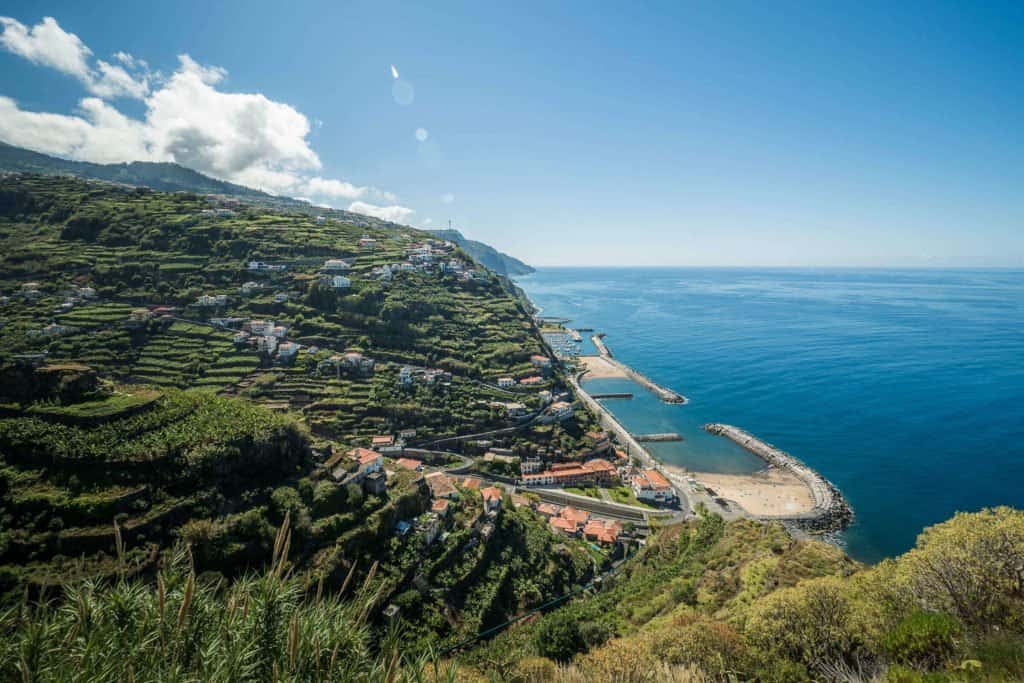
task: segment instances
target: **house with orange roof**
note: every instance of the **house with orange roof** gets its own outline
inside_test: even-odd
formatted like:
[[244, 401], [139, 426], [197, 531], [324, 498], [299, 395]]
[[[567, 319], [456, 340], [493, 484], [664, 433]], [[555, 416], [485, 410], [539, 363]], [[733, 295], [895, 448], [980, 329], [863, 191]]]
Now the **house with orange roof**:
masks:
[[572, 506], [567, 506], [560, 512], [560, 517], [574, 523], [578, 526], [584, 526], [589, 521], [590, 517], [589, 512], [571, 507]]
[[451, 509], [450, 501], [445, 498], [434, 499], [431, 505], [431, 511], [442, 517], [446, 517]]
[[462, 482], [461, 487], [474, 490], [479, 490], [483, 483], [481, 479], [473, 477], [465, 477]]
[[492, 486], [481, 490], [481, 494], [483, 498], [484, 502], [485, 511], [489, 513], [493, 512], [496, 513], [501, 510], [502, 498], [502, 490], [496, 487]]
[[425, 476], [424, 480], [431, 492], [432, 498], [452, 498], [458, 496], [458, 491], [447, 476], [440, 472], [435, 472]]
[[536, 511], [543, 516], [550, 518], [559, 516], [560, 510], [558, 506], [548, 503], [541, 503], [537, 506]]
[[618, 539], [619, 534], [624, 530], [621, 522], [609, 520], [608, 521], [592, 519], [588, 521], [583, 530], [583, 534], [584, 538], [606, 545], [614, 544]]
[[654, 469], [645, 469], [632, 477], [632, 487], [636, 496], [639, 500], [663, 503], [671, 502], [675, 497], [675, 493], [669, 481], [658, 471]]
[[541, 384], [546, 380], [540, 376], [534, 375], [523, 378], [519, 380], [519, 384], [525, 386], [535, 386]]
[[381, 470], [383, 462], [383, 456], [378, 452], [371, 449], [358, 447], [351, 450], [347, 453], [348, 457], [358, 463], [359, 470], [366, 474]]
[[549, 521], [552, 530], [560, 532], [570, 536], [575, 536], [578, 532], [577, 525], [571, 521], [558, 517], [552, 517]]
[[394, 435], [377, 435], [372, 437], [371, 441], [372, 447], [376, 448], [387, 447], [394, 445]]
[[404, 457], [397, 459], [396, 464], [402, 468], [411, 471], [422, 471], [423, 465], [421, 461], [409, 458]]

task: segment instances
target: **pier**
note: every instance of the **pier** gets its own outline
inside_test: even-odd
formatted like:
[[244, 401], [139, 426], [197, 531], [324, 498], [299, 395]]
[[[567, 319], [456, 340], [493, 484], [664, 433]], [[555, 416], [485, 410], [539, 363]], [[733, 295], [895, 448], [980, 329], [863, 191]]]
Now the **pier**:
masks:
[[675, 433], [654, 433], [650, 434], [638, 434], [633, 437], [639, 442], [672, 442], [683, 441], [682, 435]]
[[689, 401], [686, 397], [672, 390], [658, 384], [646, 376], [614, 358], [610, 350], [604, 341], [604, 334], [600, 333], [592, 336], [591, 338], [600, 355], [623, 372], [629, 378], [651, 391], [663, 402], [671, 404], [684, 404]]
[[855, 515], [837, 487], [819, 473], [788, 453], [762, 440], [739, 428], [724, 424], [712, 423], [704, 426], [705, 431], [728, 438], [772, 466], [788, 470], [798, 477], [809, 489], [815, 502], [814, 509], [809, 513], [793, 516], [791, 520], [801, 526], [813, 531], [829, 531], [840, 530], [850, 525]]
[[595, 399], [631, 399], [634, 397], [634, 393], [623, 392], [611, 393], [594, 393], [590, 396]]

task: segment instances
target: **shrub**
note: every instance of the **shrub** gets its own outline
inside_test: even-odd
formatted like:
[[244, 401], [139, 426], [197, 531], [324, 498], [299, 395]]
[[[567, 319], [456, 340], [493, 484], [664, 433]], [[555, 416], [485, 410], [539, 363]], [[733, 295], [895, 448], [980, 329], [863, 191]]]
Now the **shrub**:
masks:
[[939, 668], [955, 654], [961, 630], [959, 622], [950, 615], [915, 610], [901, 621], [898, 626], [883, 639], [883, 647], [887, 655], [895, 662], [929, 670]]

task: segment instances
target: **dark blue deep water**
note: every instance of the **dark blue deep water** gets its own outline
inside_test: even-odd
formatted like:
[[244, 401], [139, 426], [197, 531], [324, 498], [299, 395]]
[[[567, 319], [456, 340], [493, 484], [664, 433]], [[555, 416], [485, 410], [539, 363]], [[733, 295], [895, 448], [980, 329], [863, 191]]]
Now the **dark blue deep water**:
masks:
[[[667, 406], [639, 392], [636, 399], [606, 402], [633, 432], [678, 431], [686, 436], [684, 444], [657, 444], [658, 456], [694, 469], [746, 471], [758, 464], [726, 441], [700, 433], [699, 425], [713, 420], [738, 425], [803, 459], [839, 486], [856, 510], [857, 522], [846, 534], [847, 549], [860, 560], [873, 561], [908, 550], [922, 528], [961, 512], [1002, 504], [1024, 507], [1024, 272], [999, 270], [695, 269], [637, 268], [549, 268], [516, 280], [546, 315], [570, 317], [573, 325], [601, 330], [616, 357], [691, 399], [689, 406]], [[614, 390], [622, 380], [596, 380], [587, 388]]]

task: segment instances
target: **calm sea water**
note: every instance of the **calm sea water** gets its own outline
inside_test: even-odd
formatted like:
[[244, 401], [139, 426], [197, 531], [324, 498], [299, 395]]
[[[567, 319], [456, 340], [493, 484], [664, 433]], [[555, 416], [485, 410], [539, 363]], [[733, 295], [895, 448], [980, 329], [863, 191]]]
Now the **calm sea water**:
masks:
[[[857, 523], [845, 534], [848, 552], [867, 562], [909, 549], [922, 528], [962, 512], [1005, 503], [1024, 508], [1024, 271], [857, 270], [550, 268], [516, 280], [546, 315], [570, 317], [573, 325], [607, 332], [606, 342], [618, 358], [691, 399], [689, 406], [668, 406], [639, 390], [633, 400], [609, 400], [605, 403], [634, 432], [680, 431], [687, 441], [653, 446], [659, 458], [695, 469], [743, 473], [759, 466], [756, 460], [726, 440], [700, 432], [700, 425], [714, 420], [740, 426], [803, 459], [840, 487], [856, 511]], [[637, 390], [624, 380], [593, 380], [588, 390]]]

